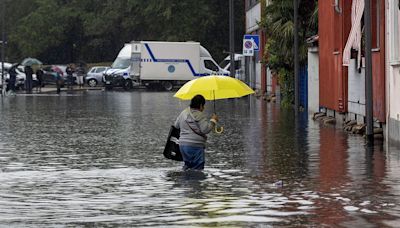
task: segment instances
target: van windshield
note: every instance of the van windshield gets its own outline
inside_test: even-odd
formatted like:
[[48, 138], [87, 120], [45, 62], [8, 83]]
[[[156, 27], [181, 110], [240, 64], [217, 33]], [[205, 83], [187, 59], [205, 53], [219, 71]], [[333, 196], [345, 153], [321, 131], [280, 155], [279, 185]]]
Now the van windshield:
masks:
[[118, 57], [118, 59], [117, 57], [112, 65], [112, 68], [115, 69], [124, 69], [129, 67], [131, 63], [130, 59], [128, 58], [124, 58]]
[[229, 62], [230, 64], [230, 60], [223, 60], [220, 64], [219, 63], [220, 67], [224, 69], [227, 65]]

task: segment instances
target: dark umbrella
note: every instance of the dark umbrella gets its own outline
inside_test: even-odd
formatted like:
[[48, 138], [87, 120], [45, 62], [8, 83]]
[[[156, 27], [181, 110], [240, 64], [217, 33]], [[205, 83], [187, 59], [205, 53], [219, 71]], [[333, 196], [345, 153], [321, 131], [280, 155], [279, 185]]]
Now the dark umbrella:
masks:
[[39, 60], [35, 58], [32, 58], [28, 57], [30, 58], [25, 58], [21, 63], [21, 65], [26, 66], [38, 65], [42, 65], [43, 63]]

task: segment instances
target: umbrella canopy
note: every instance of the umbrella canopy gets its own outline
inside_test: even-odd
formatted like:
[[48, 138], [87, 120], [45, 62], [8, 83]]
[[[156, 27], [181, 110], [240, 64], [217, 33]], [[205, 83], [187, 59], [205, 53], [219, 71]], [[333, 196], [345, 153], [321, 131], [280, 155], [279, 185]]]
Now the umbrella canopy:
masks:
[[35, 58], [32, 58], [28, 57], [30, 58], [25, 58], [21, 63], [21, 65], [26, 66], [38, 65], [42, 65], [42, 62]]
[[51, 69], [55, 72], [56, 72], [62, 76], [64, 75], [63, 71], [61, 70], [62, 69], [56, 66], [52, 66]]
[[245, 96], [255, 92], [243, 82], [234, 78], [227, 76], [205, 76], [189, 81], [184, 85], [175, 93], [174, 97], [184, 100], [190, 100], [196, 95], [200, 94], [207, 100], [215, 100], [220, 99], [235, 98]]

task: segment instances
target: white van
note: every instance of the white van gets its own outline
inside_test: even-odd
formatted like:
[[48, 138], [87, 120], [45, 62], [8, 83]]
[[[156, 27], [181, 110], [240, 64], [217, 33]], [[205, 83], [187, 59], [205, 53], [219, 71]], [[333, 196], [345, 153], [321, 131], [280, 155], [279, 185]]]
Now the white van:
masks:
[[[245, 56], [244, 56], [241, 54], [236, 54], [234, 55], [235, 61], [235, 78], [244, 81], [245, 79], [245, 68], [244, 70], [245, 64]], [[230, 72], [230, 55], [228, 55], [220, 64], [221, 67], [225, 70], [229, 72]]]
[[[173, 42], [151, 41], [134, 41], [125, 45], [118, 55], [111, 68], [105, 72], [105, 80], [106, 86], [120, 85], [128, 89], [135, 82], [148, 87], [155, 85], [161, 86], [167, 90], [171, 90], [174, 85], [181, 85], [188, 81], [198, 77], [215, 74], [228, 76], [229, 72], [221, 68], [214, 60], [208, 51], [197, 42]], [[106, 75], [115, 75], [114, 77]]]

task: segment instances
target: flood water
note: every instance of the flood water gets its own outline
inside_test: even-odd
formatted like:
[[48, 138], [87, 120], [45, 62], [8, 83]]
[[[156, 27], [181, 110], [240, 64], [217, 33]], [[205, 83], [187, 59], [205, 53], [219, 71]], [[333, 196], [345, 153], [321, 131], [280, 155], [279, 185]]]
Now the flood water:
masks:
[[[0, 102], [0, 227], [7, 227], [353, 227], [400, 227], [400, 150], [395, 147], [377, 145], [372, 148], [366, 147], [363, 137], [345, 134], [340, 127], [325, 126], [311, 120], [306, 113], [295, 118], [292, 112], [254, 98], [231, 99], [217, 102], [216, 108], [225, 132], [220, 135], [214, 133], [209, 136], [204, 172], [181, 172], [181, 163], [164, 159], [162, 153], [170, 126], [180, 111], [189, 104], [172, 98], [173, 93], [163, 92], [114, 92], [93, 91], [73, 94], [48, 94], [8, 97]], [[208, 103], [206, 109], [210, 112], [212, 105]]]

